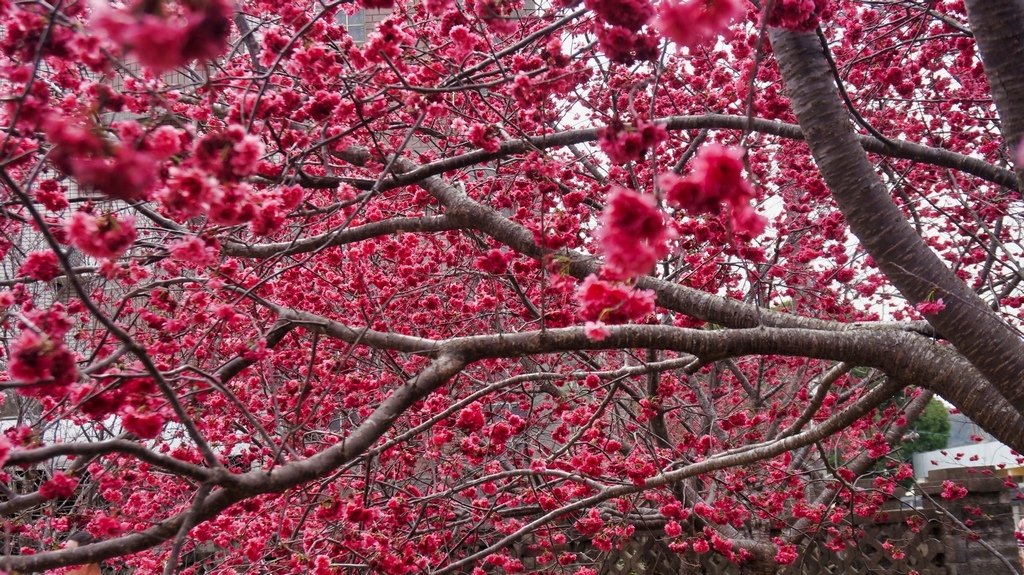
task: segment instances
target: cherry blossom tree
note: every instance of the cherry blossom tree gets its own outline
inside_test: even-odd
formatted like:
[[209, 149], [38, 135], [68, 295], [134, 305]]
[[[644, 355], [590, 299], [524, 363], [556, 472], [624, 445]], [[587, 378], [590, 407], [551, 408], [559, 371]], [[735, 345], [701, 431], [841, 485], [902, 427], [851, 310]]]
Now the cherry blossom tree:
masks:
[[[261, 0], [0, 0], [0, 175], [4, 389], [1, 570], [24, 573], [100, 561], [138, 573], [516, 573], [525, 568], [514, 550], [529, 547], [541, 572], [594, 574], [593, 561], [565, 549], [580, 536], [604, 552], [650, 529], [676, 553], [713, 553], [762, 570], [793, 563], [808, 540], [841, 550], [857, 539], [856, 517], [871, 517], [912, 473], [891, 451], [932, 398], [939, 395], [1003, 442], [1024, 453], [1021, 183], [1024, 172], [1024, 8], [1018, 0], [556, 0], [550, 4], [512, 0], [300, 0], [284, 3]], [[364, 42], [355, 42], [343, 24], [360, 9], [382, 16]], [[92, 535], [89, 544], [61, 547], [79, 529]], [[942, 496], [960, 498], [964, 490], [951, 483]]]

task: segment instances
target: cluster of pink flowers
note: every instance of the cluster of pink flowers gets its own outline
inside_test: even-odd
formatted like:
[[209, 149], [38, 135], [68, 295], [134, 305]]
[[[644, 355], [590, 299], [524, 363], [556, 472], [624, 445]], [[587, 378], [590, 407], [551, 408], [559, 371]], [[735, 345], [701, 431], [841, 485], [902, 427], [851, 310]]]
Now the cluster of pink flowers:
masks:
[[649, 23], [655, 12], [653, 4], [648, 0], [585, 0], [585, 5], [594, 12], [597, 17], [593, 27], [601, 49], [612, 62], [628, 65], [638, 60], [651, 60], [657, 57], [658, 37], [650, 31], [642, 32], [642, 28]]
[[[668, 255], [670, 243], [677, 235], [651, 196], [616, 186], [608, 195], [598, 236], [605, 261], [599, 276], [593, 275], [587, 278], [576, 292], [581, 317], [585, 322], [585, 334], [596, 342], [607, 337], [610, 332], [606, 326], [644, 319], [654, 311], [654, 293], [635, 289], [629, 282], [654, 270], [658, 261]], [[692, 172], [687, 178], [671, 173], [660, 176], [659, 181], [669, 203], [696, 213], [719, 213], [723, 204], [729, 207], [733, 230], [755, 235], [763, 231], [764, 221], [749, 204], [754, 191], [743, 175], [742, 150], [713, 144], [703, 147], [695, 160]], [[601, 133], [601, 147], [615, 161], [627, 161], [639, 158], [645, 150], [665, 137], [664, 130], [656, 125], [640, 123], [637, 130], [628, 130], [616, 124]]]
[[510, 262], [514, 259], [516, 254], [514, 252], [497, 249], [493, 249], [488, 251], [485, 255], [477, 259], [475, 262], [476, 267], [485, 272], [497, 275], [504, 274], [508, 269]]
[[581, 301], [580, 314], [587, 321], [601, 321], [613, 324], [624, 323], [631, 320], [644, 317], [654, 312], [654, 293], [646, 290], [636, 290], [617, 283], [608, 282], [591, 275], [585, 279], [578, 292]]
[[262, 143], [257, 137], [247, 134], [245, 128], [239, 125], [232, 125], [223, 130], [207, 134], [197, 141], [194, 147], [191, 160], [193, 164], [223, 181], [235, 181], [254, 173], [264, 151]]
[[630, 65], [638, 61], [650, 61], [657, 58], [660, 39], [652, 30], [645, 32], [632, 31], [626, 28], [615, 26], [604, 26], [596, 28], [596, 34], [599, 46], [604, 54], [613, 62], [624, 65]]
[[297, 206], [303, 197], [299, 186], [286, 186], [258, 191], [242, 179], [256, 172], [265, 149], [259, 138], [247, 133], [242, 126], [232, 125], [209, 134], [196, 141], [186, 159], [176, 166], [169, 169], [165, 187], [155, 194], [171, 217], [184, 220], [201, 214], [208, 215], [211, 222], [223, 225], [249, 223], [254, 234], [265, 235], [277, 230], [284, 222], [286, 214]]
[[743, 149], [712, 144], [703, 147], [695, 159], [690, 175], [683, 177], [671, 172], [659, 176], [659, 183], [669, 203], [693, 213], [720, 213], [723, 203], [730, 208], [732, 226], [735, 231], [744, 231], [756, 236], [764, 230], [765, 220], [755, 212], [749, 202], [753, 195], [753, 189], [743, 176]]
[[141, 438], [148, 439], [157, 437], [163, 428], [165, 421], [163, 414], [158, 410], [132, 405], [128, 405], [122, 409], [122, 424], [125, 430]]
[[627, 126], [617, 119], [599, 131], [598, 143], [601, 149], [613, 163], [621, 164], [642, 159], [647, 150], [656, 146], [667, 139], [668, 135], [664, 126], [642, 121], [637, 122], [636, 126]]
[[481, 403], [475, 402], [460, 411], [456, 421], [456, 426], [471, 432], [478, 431], [484, 427], [485, 423], [485, 417], [483, 413]]
[[26, 314], [32, 325], [24, 327], [19, 337], [12, 343], [8, 366], [8, 376], [15, 381], [30, 384], [48, 384], [20, 389], [21, 394], [36, 397], [50, 397], [63, 395], [69, 386], [77, 380], [77, 374], [75, 357], [65, 346], [63, 340], [71, 326], [61, 305], [56, 304], [47, 310], [35, 310]]
[[155, 71], [160, 72], [186, 65], [193, 61], [208, 61], [224, 53], [227, 48], [234, 8], [228, 0], [198, 0], [184, 1], [178, 6], [168, 6], [166, 2], [156, 1], [140, 1], [129, 10], [106, 9], [99, 11], [95, 20], [96, 27], [104, 32], [112, 42], [132, 52], [139, 62]]
[[73, 494], [79, 483], [78, 479], [72, 477], [62, 472], [55, 472], [53, 477], [42, 484], [39, 489], [39, 494], [43, 499], [47, 500], [59, 498], [68, 498]]
[[57, 180], [51, 179], [47, 179], [40, 182], [35, 191], [35, 199], [51, 212], [58, 212], [66, 208], [70, 205], [66, 197], [64, 189]]
[[648, 290], [639, 290], [623, 283], [603, 280], [594, 275], [590, 275], [582, 283], [576, 294], [580, 309], [580, 316], [586, 322], [585, 331], [590, 340], [600, 341], [609, 335], [606, 325], [620, 324], [645, 318], [655, 311], [655, 293]]
[[584, 5], [591, 10], [602, 20], [610, 25], [624, 28], [631, 31], [636, 31], [642, 28], [654, 14], [654, 6], [647, 0], [584, 0]]
[[602, 227], [599, 233], [600, 243], [606, 258], [603, 274], [608, 279], [625, 280], [637, 277], [651, 272], [659, 260], [669, 253], [668, 242], [675, 238], [675, 233], [668, 225], [663, 214], [657, 207], [653, 197], [617, 186], [608, 194], [606, 207], [602, 216]]
[[169, 245], [169, 250], [173, 258], [190, 266], [197, 267], [203, 267], [211, 265], [217, 261], [218, 255], [218, 251], [215, 243], [211, 240], [204, 240], [194, 236], [177, 241]]
[[679, 2], [665, 2], [659, 8], [656, 23], [658, 30], [671, 40], [683, 46], [692, 47], [710, 40], [724, 31], [732, 20], [743, 14], [745, 10], [744, 3], [740, 0], [690, 0]]
[[125, 199], [134, 199], [145, 195], [156, 181], [156, 159], [150, 154], [129, 143], [118, 143], [105, 139], [98, 128], [87, 122], [78, 122], [64, 117], [55, 116], [46, 124], [46, 137], [55, 147], [50, 157], [58, 169], [73, 176], [82, 186], [95, 189], [114, 198]]
[[945, 310], [945, 304], [942, 298], [938, 298], [938, 299], [920, 302], [914, 306], [916, 310], [923, 315], [933, 315]]
[[789, 565], [795, 562], [799, 557], [799, 553], [795, 545], [791, 544], [785, 543], [779, 538], [775, 538], [772, 540], [776, 543], [777, 549], [775, 557], [776, 562], [781, 565]]
[[71, 244], [88, 255], [99, 258], [117, 258], [132, 245], [137, 235], [134, 225], [134, 218], [129, 216], [119, 219], [112, 215], [97, 216], [80, 211], [74, 213], [67, 225], [68, 236]]
[[510, 33], [516, 29], [515, 16], [511, 10], [510, 3], [499, 0], [469, 0], [466, 4], [467, 9], [471, 11], [482, 21], [487, 25], [490, 30], [497, 34], [506, 34]]
[[42, 281], [49, 281], [57, 277], [63, 273], [57, 256], [53, 251], [47, 250], [29, 252], [18, 270], [18, 275], [31, 278]]
[[942, 490], [940, 495], [943, 499], [954, 500], [964, 498], [968, 494], [968, 490], [963, 486], [948, 480], [942, 482]]
[[11, 379], [24, 383], [54, 383], [53, 391], [58, 395], [63, 392], [65, 387], [74, 381], [77, 377], [74, 357], [61, 340], [50, 335], [26, 329], [12, 345], [8, 372]]
[[822, 19], [828, 17], [831, 8], [829, 0], [776, 0], [772, 11], [767, 20], [769, 25], [797, 31], [809, 31], [814, 29]]
[[492, 153], [497, 152], [500, 148], [500, 140], [498, 137], [498, 132], [497, 127], [480, 124], [474, 124], [469, 128], [468, 135], [469, 141], [475, 146]]
[[607, 205], [602, 216], [602, 225], [598, 235], [601, 247], [606, 259], [600, 277], [592, 275], [585, 279], [576, 293], [582, 319], [586, 322], [585, 330], [588, 337], [596, 341], [604, 339], [609, 334], [605, 324], [619, 324], [645, 318], [654, 312], [654, 294], [650, 291], [636, 289], [627, 282], [652, 271], [659, 260], [669, 254], [669, 242], [677, 236], [651, 197], [617, 186], [608, 194]]

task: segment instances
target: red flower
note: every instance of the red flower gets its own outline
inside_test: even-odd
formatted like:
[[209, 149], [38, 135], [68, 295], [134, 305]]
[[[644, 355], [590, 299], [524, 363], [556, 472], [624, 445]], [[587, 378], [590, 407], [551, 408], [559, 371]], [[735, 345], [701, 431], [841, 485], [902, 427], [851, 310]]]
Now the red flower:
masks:
[[109, 196], [121, 199], [133, 199], [144, 195], [149, 191], [156, 179], [156, 164], [153, 157], [131, 145], [123, 144], [119, 145], [106, 141], [98, 135], [98, 130], [88, 122], [75, 121], [55, 116], [46, 126], [46, 138], [55, 145], [52, 157], [54, 164], [62, 171], [72, 176], [83, 186], [95, 189]]
[[500, 146], [500, 141], [497, 136], [497, 129], [493, 126], [486, 126], [482, 124], [472, 124], [467, 135], [470, 141], [473, 145], [491, 153], [499, 151]]
[[641, 34], [619, 26], [596, 26], [595, 31], [601, 51], [613, 62], [624, 65], [630, 65], [637, 61], [652, 61], [658, 56], [658, 47], [661, 39], [652, 31]]
[[480, 403], [474, 402], [459, 412], [456, 421], [456, 425], [460, 428], [472, 432], [482, 429], [485, 424], [485, 418]]
[[30, 277], [42, 281], [49, 281], [59, 276], [63, 273], [56, 254], [48, 250], [42, 251], [30, 252], [18, 270], [18, 275]]
[[777, 552], [775, 556], [775, 561], [781, 565], [789, 565], [796, 561], [799, 555], [796, 549], [795, 545], [779, 543], [777, 548]]
[[128, 406], [123, 411], [122, 423], [125, 430], [143, 439], [149, 439], [157, 437], [163, 428], [165, 420], [163, 416], [157, 411], [143, 411], [138, 409], [133, 406]]
[[78, 480], [67, 475], [62, 472], [56, 472], [51, 479], [45, 482], [40, 486], [39, 491], [40, 496], [47, 500], [58, 498], [66, 498], [72, 496], [79, 482]]
[[776, 0], [772, 11], [767, 22], [770, 26], [780, 27], [796, 31], [809, 31], [814, 29], [822, 18], [828, 16], [830, 9], [830, 0]]
[[584, 331], [587, 338], [593, 341], [602, 341], [610, 335], [610, 331], [604, 323], [600, 321], [593, 322], [589, 321], [585, 323]]
[[611, 161], [618, 164], [624, 164], [628, 162], [642, 159], [646, 151], [667, 139], [667, 132], [663, 126], [641, 121], [634, 126], [626, 126], [618, 121], [614, 121], [606, 127], [600, 130], [598, 143], [602, 151], [606, 153]]
[[942, 484], [943, 488], [940, 495], [944, 499], [951, 500], [960, 499], [967, 496], [968, 492], [966, 488], [946, 479]]
[[658, 210], [652, 197], [623, 188], [615, 187], [608, 196], [608, 203], [602, 215], [603, 225], [599, 233], [601, 245], [606, 257], [604, 275], [611, 279], [628, 279], [649, 273], [658, 261], [669, 253], [668, 241], [675, 237], [674, 232], [667, 226], [662, 212]]
[[667, 2], [661, 5], [655, 23], [656, 27], [669, 39], [684, 46], [692, 47], [709, 40], [723, 32], [734, 18], [743, 14], [744, 8], [741, 0], [692, 0], [677, 3]]
[[234, 7], [226, 0], [206, 0], [185, 3], [177, 14], [165, 15], [160, 2], [142, 2], [131, 11], [110, 9], [100, 12], [94, 24], [114, 42], [133, 52], [140, 63], [158, 72], [186, 65], [194, 60], [209, 61], [226, 51]]
[[35, 193], [35, 198], [48, 210], [52, 212], [58, 212], [68, 207], [69, 203], [66, 198], [64, 189], [56, 180], [50, 179], [41, 181]]
[[882, 434], [876, 432], [871, 439], [867, 440], [864, 447], [872, 458], [879, 458], [888, 454], [892, 450]]
[[214, 177], [207, 175], [200, 170], [171, 168], [167, 182], [167, 187], [157, 194], [161, 202], [173, 216], [184, 219], [197, 215], [209, 209], [211, 205], [217, 200], [220, 194], [217, 186], [218, 182]]
[[8, 438], [4, 435], [0, 435], [0, 467], [4, 464], [8, 458], [13, 446]]
[[[655, 293], [647, 290], [637, 290], [631, 287], [605, 281], [591, 275], [584, 280], [576, 294], [580, 307], [580, 315], [585, 322], [603, 322], [609, 324], [620, 324], [644, 318], [655, 311]], [[596, 323], [591, 331], [598, 329]]]
[[653, 4], [646, 0], [584, 0], [584, 4], [590, 9], [595, 12], [600, 19], [614, 26], [619, 26], [634, 31], [639, 30], [654, 14]]
[[604, 522], [596, 508], [592, 508], [587, 515], [577, 520], [574, 525], [577, 531], [584, 535], [596, 535], [604, 526]]
[[30, 330], [25, 330], [12, 346], [8, 368], [9, 375], [12, 379], [25, 383], [33, 383], [50, 381], [59, 386], [65, 386], [73, 382], [77, 377], [74, 357], [61, 342], [57, 341], [46, 335], [42, 335]]
[[134, 227], [134, 220], [131, 216], [120, 220], [111, 215], [97, 217], [84, 212], [76, 212], [72, 216], [68, 226], [68, 232], [71, 244], [87, 254], [99, 258], [116, 258], [129, 248], [136, 238], [136, 231]]
[[257, 137], [247, 134], [243, 126], [233, 125], [223, 130], [206, 135], [195, 144], [193, 158], [195, 164], [223, 181], [232, 181], [253, 174], [264, 151], [262, 143]]
[[764, 229], [764, 221], [748, 204], [753, 195], [753, 189], [743, 176], [743, 149], [727, 147], [716, 144], [710, 144], [702, 147], [694, 162], [692, 171], [689, 176], [683, 177], [671, 172], [661, 174], [658, 185], [664, 190], [669, 203], [691, 212], [719, 214], [723, 203], [731, 208], [733, 228], [738, 231], [746, 231], [756, 236]]
[[154, 155], [159, 158], [168, 158], [182, 152], [185, 142], [188, 137], [187, 133], [172, 126], [166, 125], [158, 127], [152, 131], [146, 141], [148, 150]]
[[504, 274], [507, 270], [511, 261], [515, 256], [514, 252], [504, 251], [497, 249], [492, 249], [483, 256], [476, 259], [475, 264], [477, 268], [485, 272], [497, 275]]
[[682, 534], [682, 529], [679, 523], [675, 521], [669, 521], [665, 524], [664, 529], [665, 533], [670, 537], [677, 537]]
[[921, 302], [915, 305], [916, 310], [923, 315], [933, 315], [945, 310], [945, 305], [942, 298], [939, 298], [933, 301], [927, 301]]
[[201, 267], [213, 264], [217, 261], [217, 248], [209, 242], [193, 236], [175, 242], [169, 245], [169, 250], [173, 258], [196, 267]]

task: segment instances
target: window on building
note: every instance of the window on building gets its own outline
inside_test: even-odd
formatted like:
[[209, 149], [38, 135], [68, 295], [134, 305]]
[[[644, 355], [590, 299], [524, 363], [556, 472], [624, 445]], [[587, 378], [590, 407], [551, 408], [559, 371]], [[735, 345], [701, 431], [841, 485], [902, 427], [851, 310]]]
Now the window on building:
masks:
[[348, 31], [354, 42], [359, 43], [365, 42], [366, 38], [365, 12], [362, 8], [350, 15], [339, 11], [338, 18], [338, 22], [344, 25]]

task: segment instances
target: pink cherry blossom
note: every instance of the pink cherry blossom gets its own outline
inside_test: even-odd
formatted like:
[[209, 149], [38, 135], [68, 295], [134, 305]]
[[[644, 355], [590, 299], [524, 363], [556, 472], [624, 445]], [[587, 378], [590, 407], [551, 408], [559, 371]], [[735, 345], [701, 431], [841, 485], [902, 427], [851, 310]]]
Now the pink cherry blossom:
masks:
[[105, 140], [97, 128], [88, 121], [53, 116], [47, 124], [46, 135], [55, 148], [51, 156], [54, 163], [59, 169], [72, 176], [83, 186], [95, 189], [114, 198], [133, 199], [146, 196], [156, 179], [156, 162], [148, 153], [137, 149], [129, 142], [112, 143]]
[[768, 18], [769, 25], [797, 31], [806, 31], [813, 30], [818, 24], [821, 19], [829, 15], [831, 8], [831, 0], [775, 0], [773, 9]]
[[936, 298], [938, 299], [921, 302], [915, 305], [916, 310], [923, 315], [931, 315], [936, 314], [944, 310], [946, 306], [942, 298]]
[[749, 203], [753, 195], [753, 189], [743, 176], [743, 150], [710, 143], [701, 148], [693, 162], [691, 173], [685, 178], [671, 172], [662, 174], [658, 181], [669, 203], [689, 212], [719, 214], [723, 205], [730, 207], [734, 229], [756, 235], [764, 230], [764, 220], [754, 212]]
[[35, 198], [48, 210], [52, 212], [58, 212], [68, 207], [69, 203], [65, 195], [66, 191], [56, 180], [48, 179], [39, 183], [35, 193]]
[[44, 335], [26, 329], [12, 345], [8, 373], [12, 379], [25, 383], [50, 382], [56, 387], [66, 386], [77, 378], [74, 357], [61, 341], [56, 340], [48, 335]]
[[134, 224], [134, 218], [129, 216], [119, 219], [113, 215], [107, 215], [98, 217], [80, 211], [73, 214], [68, 225], [68, 231], [70, 242], [84, 253], [99, 258], [115, 258], [119, 256], [132, 245], [137, 236]]
[[692, 47], [709, 41], [716, 36], [724, 32], [731, 21], [744, 13], [744, 6], [742, 0], [685, 0], [679, 1], [667, 0], [660, 5], [655, 23], [658, 29], [671, 40], [683, 46]]
[[599, 132], [598, 144], [612, 162], [621, 164], [642, 159], [646, 151], [656, 146], [661, 142], [667, 139], [668, 135], [664, 127], [659, 125], [641, 121], [634, 126], [627, 126], [616, 120]]
[[507, 271], [510, 263], [515, 256], [514, 252], [497, 249], [494, 249], [487, 252], [476, 260], [475, 264], [482, 271], [493, 274], [502, 274]]
[[623, 27], [631, 31], [637, 31], [654, 16], [654, 6], [647, 0], [584, 0], [584, 4], [596, 13], [596, 15], [610, 25]]
[[652, 271], [658, 261], [669, 253], [669, 243], [676, 235], [666, 222], [663, 213], [656, 207], [653, 197], [641, 194], [625, 188], [616, 187], [608, 194], [607, 205], [602, 215], [602, 226], [598, 233], [606, 261], [603, 274], [610, 279], [627, 279], [646, 274]]
[[71, 497], [79, 484], [79, 480], [68, 475], [63, 472], [56, 472], [51, 479], [45, 481], [39, 489], [39, 493], [42, 498], [46, 500]]
[[654, 311], [654, 293], [647, 290], [640, 290], [624, 285], [603, 280], [591, 275], [586, 278], [576, 293], [576, 297], [580, 307], [580, 316], [584, 321], [611, 324], [619, 324], [646, 318]]
[[942, 483], [942, 489], [940, 495], [943, 499], [950, 500], [963, 499], [968, 493], [968, 489], [961, 485], [949, 480], [944, 480]]
[[53, 251], [47, 250], [28, 253], [22, 265], [18, 269], [18, 275], [23, 276], [31, 277], [38, 280], [45, 281], [51, 280], [63, 273], [57, 256]]
[[161, 431], [165, 422], [165, 418], [157, 411], [140, 409], [134, 406], [128, 406], [123, 411], [121, 420], [125, 430], [141, 438], [148, 439], [157, 437]]
[[595, 26], [595, 33], [602, 52], [613, 62], [627, 66], [639, 61], [650, 61], [655, 59], [659, 53], [660, 37], [651, 30], [644, 32], [636, 32], [620, 26], [603, 26]]
[[152, 9], [149, 4], [141, 3], [129, 10], [108, 8], [100, 10], [94, 22], [113, 42], [132, 52], [139, 62], [155, 71], [159, 72], [186, 65], [195, 60], [206, 61], [218, 56], [226, 50], [234, 7], [227, 0], [203, 0], [199, 2], [184, 3], [175, 13], [167, 14]]
[[13, 447], [10, 441], [6, 436], [0, 434], [0, 465], [4, 464], [8, 458]]
[[610, 335], [610, 331], [605, 323], [598, 321], [587, 321], [584, 327], [585, 333], [588, 338], [594, 341], [602, 341]]

